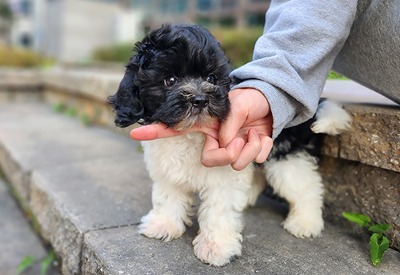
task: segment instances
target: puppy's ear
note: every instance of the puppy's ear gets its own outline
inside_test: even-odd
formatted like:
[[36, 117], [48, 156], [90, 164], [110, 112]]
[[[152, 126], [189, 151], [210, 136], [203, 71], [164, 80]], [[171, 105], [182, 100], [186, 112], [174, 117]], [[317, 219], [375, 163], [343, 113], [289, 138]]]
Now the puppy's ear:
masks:
[[108, 103], [112, 105], [116, 112], [115, 122], [116, 126], [121, 127], [126, 127], [136, 122], [141, 119], [144, 113], [143, 105], [138, 95], [139, 89], [135, 84], [136, 72], [133, 66], [128, 65], [124, 76], [120, 83], [117, 93], [113, 95], [108, 97]]
[[154, 45], [148, 34], [142, 41], [136, 43], [133, 50], [135, 53], [130, 59], [126, 67], [126, 71], [124, 76], [120, 83], [117, 93], [109, 97], [108, 101], [115, 109], [116, 113], [115, 124], [119, 127], [126, 127], [144, 118], [145, 109], [139, 94], [139, 89], [142, 85], [153, 81], [153, 79], [146, 69], [153, 58], [155, 50]]

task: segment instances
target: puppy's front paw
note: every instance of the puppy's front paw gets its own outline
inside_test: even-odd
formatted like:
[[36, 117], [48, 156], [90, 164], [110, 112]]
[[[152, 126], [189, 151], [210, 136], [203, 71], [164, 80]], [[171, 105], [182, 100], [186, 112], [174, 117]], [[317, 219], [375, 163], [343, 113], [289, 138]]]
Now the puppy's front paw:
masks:
[[224, 236], [221, 238], [212, 238], [214, 239], [207, 238], [206, 234], [200, 233], [193, 241], [195, 255], [203, 262], [211, 265], [218, 266], [223, 266], [230, 262], [235, 256], [241, 256], [241, 235], [236, 233], [234, 234], [239, 236]]
[[175, 220], [169, 217], [158, 215], [154, 215], [151, 213], [148, 214], [141, 219], [141, 223], [139, 227], [139, 233], [144, 235], [150, 238], [160, 239], [164, 241], [169, 241], [178, 238], [185, 232], [186, 228], [184, 223], [180, 220]]
[[316, 237], [320, 234], [324, 227], [324, 223], [321, 214], [316, 214], [312, 215], [303, 213], [291, 213], [283, 223], [283, 228], [296, 237], [300, 238], [309, 237]]

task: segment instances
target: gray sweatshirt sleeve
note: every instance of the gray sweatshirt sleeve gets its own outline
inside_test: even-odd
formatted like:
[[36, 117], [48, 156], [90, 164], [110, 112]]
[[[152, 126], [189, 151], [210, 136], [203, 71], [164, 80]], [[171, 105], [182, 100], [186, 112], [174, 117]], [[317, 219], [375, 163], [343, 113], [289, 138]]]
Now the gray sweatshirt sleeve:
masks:
[[256, 42], [252, 61], [238, 68], [231, 73], [233, 81], [233, 88], [254, 88], [263, 92], [269, 102], [273, 118], [273, 138], [277, 137], [284, 127], [294, 126], [303, 122], [312, 117], [316, 110], [324, 85], [326, 77], [336, 56], [339, 52], [348, 36], [356, 14], [358, 0], [272, 0], [270, 7], [266, 14], [266, 20], [263, 34]]

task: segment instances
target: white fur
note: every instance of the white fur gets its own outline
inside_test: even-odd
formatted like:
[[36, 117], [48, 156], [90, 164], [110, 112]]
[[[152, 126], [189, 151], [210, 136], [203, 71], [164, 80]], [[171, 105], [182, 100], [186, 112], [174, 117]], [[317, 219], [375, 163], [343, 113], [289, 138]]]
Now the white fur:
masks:
[[322, 217], [323, 195], [323, 188], [321, 176], [317, 171], [316, 160], [305, 152], [288, 155], [286, 160], [271, 160], [265, 164], [266, 175], [268, 182], [277, 194], [288, 201], [290, 208], [288, 216], [283, 223], [283, 227], [290, 233], [297, 237], [313, 237], [318, 236], [324, 227]]
[[229, 166], [208, 168], [203, 166], [200, 161], [200, 157], [204, 138], [201, 133], [192, 133], [187, 135], [144, 142], [145, 161], [151, 177], [154, 181], [152, 197], [153, 209], [143, 218], [140, 227], [140, 232], [148, 237], [161, 239], [168, 241], [179, 237], [185, 232], [185, 225], [191, 225], [191, 221], [193, 198], [193, 193], [198, 191], [201, 201], [198, 212], [198, 219], [200, 227], [199, 233], [193, 242], [195, 255], [203, 262], [218, 266], [226, 265], [233, 256], [241, 255], [241, 243], [242, 239], [241, 232], [243, 228], [242, 212], [248, 203], [253, 175], [253, 166], [250, 165], [240, 172], [234, 170]]
[[351, 127], [351, 118], [349, 114], [338, 104], [333, 101], [327, 100], [319, 103], [318, 109], [316, 113], [316, 117], [317, 121], [314, 122], [311, 126], [311, 130], [315, 133], [326, 133], [330, 135], [337, 135], [347, 130]]
[[[194, 192], [198, 192], [201, 200], [198, 212], [198, 218], [200, 230], [193, 242], [195, 255], [202, 261], [211, 265], [222, 266], [230, 262], [231, 258], [241, 254], [241, 232], [243, 228], [242, 212], [248, 204], [253, 205], [266, 184], [262, 174], [251, 164], [241, 171], [235, 171], [229, 166], [208, 168], [203, 166], [200, 161], [201, 153], [205, 137], [200, 133], [191, 133], [186, 135], [143, 142], [145, 160], [150, 176], [154, 182], [152, 197], [153, 208], [143, 219], [138, 231], [148, 237], [168, 241], [179, 238], [192, 223], [191, 218], [193, 214]], [[285, 158], [279, 160], [273, 159], [265, 163], [265, 171], [267, 180], [277, 194], [289, 201], [290, 210], [287, 218], [283, 223], [283, 227], [290, 233], [297, 237], [314, 237], [320, 234], [324, 226], [322, 217], [323, 195], [322, 179], [317, 170], [316, 160], [306, 152], [288, 154]], [[334, 135], [350, 127], [350, 116], [335, 103], [325, 102], [317, 112], [317, 121], [311, 126], [314, 132], [325, 132]], [[282, 146], [289, 146], [284, 142]]]
[[260, 167], [255, 167], [254, 169], [253, 180], [249, 194], [248, 200], [248, 204], [249, 206], [253, 206], [255, 205], [260, 194], [265, 188], [266, 186], [266, 180], [264, 172], [264, 169]]

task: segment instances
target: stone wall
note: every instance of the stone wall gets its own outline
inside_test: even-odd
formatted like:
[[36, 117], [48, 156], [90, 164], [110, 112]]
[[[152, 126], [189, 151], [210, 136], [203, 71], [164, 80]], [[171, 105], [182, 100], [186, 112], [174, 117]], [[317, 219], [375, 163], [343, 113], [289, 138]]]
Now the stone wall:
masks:
[[326, 137], [323, 152], [324, 156], [320, 166], [320, 170], [323, 176], [326, 190], [325, 197], [325, 214], [327, 219], [343, 225], [349, 225], [348, 221], [341, 218], [342, 211], [362, 213], [368, 215], [377, 223], [389, 223], [393, 227], [389, 234], [392, 240], [392, 247], [400, 248], [400, 112], [400, 108], [385, 106], [355, 105], [349, 105], [345, 107], [351, 114], [353, 121], [351, 130], [337, 137]]

